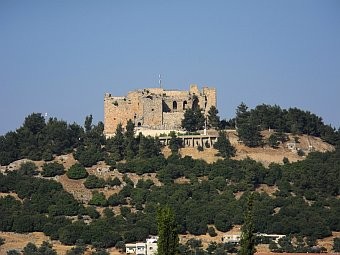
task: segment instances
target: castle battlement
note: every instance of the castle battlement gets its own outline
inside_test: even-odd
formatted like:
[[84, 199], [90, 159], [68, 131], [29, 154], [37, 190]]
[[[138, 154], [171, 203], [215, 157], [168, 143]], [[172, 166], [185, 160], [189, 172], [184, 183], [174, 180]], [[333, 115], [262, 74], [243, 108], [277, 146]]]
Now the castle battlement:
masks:
[[105, 93], [104, 100], [104, 132], [107, 138], [114, 135], [117, 126], [120, 122], [124, 127], [130, 118], [134, 123], [136, 127], [143, 127], [153, 129], [180, 129], [185, 110], [189, 108], [195, 108], [200, 107], [206, 115], [212, 105], [216, 107], [216, 88], [204, 87], [200, 91], [196, 84], [191, 84], [189, 91], [179, 90], [166, 90], [162, 88], [145, 88], [128, 92], [127, 96], [113, 96], [109, 93]]

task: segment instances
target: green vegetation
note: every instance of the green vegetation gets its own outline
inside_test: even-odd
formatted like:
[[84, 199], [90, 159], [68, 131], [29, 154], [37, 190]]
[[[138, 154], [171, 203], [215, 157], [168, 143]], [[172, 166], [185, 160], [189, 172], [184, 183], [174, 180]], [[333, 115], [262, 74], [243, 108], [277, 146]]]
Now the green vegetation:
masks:
[[248, 110], [248, 107], [242, 102], [237, 108], [235, 118], [229, 121], [230, 124], [234, 123], [238, 130], [240, 139], [242, 141], [249, 146], [257, 146], [261, 145], [261, 138], [258, 131], [269, 129], [273, 129], [280, 133], [283, 132], [297, 134], [305, 134], [313, 136], [320, 137], [327, 142], [334, 145], [340, 141], [340, 132], [329, 125], [325, 125], [321, 118], [312, 113], [295, 108], [283, 109], [276, 105], [273, 106], [264, 104], [256, 106], [253, 110]]
[[63, 165], [59, 163], [55, 162], [51, 162], [53, 163], [45, 163], [42, 167], [43, 170], [41, 174], [45, 177], [53, 177], [57, 175], [63, 175], [65, 173], [65, 169]]
[[94, 175], [89, 175], [84, 183], [84, 186], [89, 189], [99, 188], [103, 188], [104, 187], [106, 183], [105, 180]]
[[158, 245], [157, 254], [162, 255], [173, 255], [177, 254], [177, 250], [179, 243], [179, 239], [178, 234], [176, 228], [175, 216], [172, 209], [169, 207], [165, 207], [161, 208], [158, 208], [157, 215], [157, 220], [158, 232], [159, 238], [157, 243]]
[[182, 128], [190, 132], [194, 132], [198, 130], [202, 130], [204, 126], [205, 120], [204, 113], [203, 115], [202, 109], [198, 108], [193, 109], [187, 108], [184, 114], [184, 118], [182, 121]]
[[340, 252], [340, 238], [334, 238], [333, 241], [333, 251], [336, 252]]
[[207, 121], [207, 123], [209, 128], [219, 129], [220, 127], [220, 117], [218, 115], [218, 111], [216, 107], [212, 105], [208, 112]]
[[[59, 240], [65, 244], [76, 245], [68, 254], [77, 254], [86, 244], [97, 248], [97, 254], [104, 254], [107, 247], [123, 247], [124, 243], [142, 241], [149, 235], [161, 234], [156, 225], [157, 208], [171, 207], [175, 214], [167, 212], [157, 218], [169, 219], [171, 228], [182, 234], [188, 233], [198, 235], [207, 233], [212, 236], [217, 235], [215, 230], [226, 231], [234, 226], [242, 224], [250, 230], [248, 218], [241, 217], [249, 206], [248, 200], [249, 194], [253, 194], [251, 219], [253, 232], [271, 233], [288, 235], [277, 245], [270, 243], [272, 250], [279, 251], [305, 251], [312, 252], [316, 244], [313, 240], [329, 236], [332, 231], [340, 231], [340, 203], [338, 197], [340, 193], [340, 146], [335, 151], [322, 153], [316, 152], [311, 153], [302, 161], [291, 163], [286, 159], [283, 165], [273, 164], [266, 167], [250, 158], [237, 161], [229, 158], [236, 152], [223, 132], [215, 145], [223, 159], [211, 164], [201, 160], [195, 160], [188, 156], [182, 157], [177, 153], [182, 144], [174, 134], [171, 144], [172, 155], [166, 158], [160, 153], [161, 146], [158, 139], [134, 134], [134, 125], [130, 120], [124, 131], [121, 126], [117, 126], [117, 136], [105, 141], [102, 134], [103, 124], [92, 125], [92, 116], [87, 116], [83, 128], [75, 124], [68, 125], [62, 121], [51, 119], [45, 123], [39, 114], [33, 114], [27, 117], [22, 127], [15, 132], [10, 132], [0, 138], [0, 164], [7, 164], [17, 159], [27, 157], [31, 159], [52, 158], [56, 155], [73, 152], [75, 157], [80, 163], [72, 166], [66, 172], [68, 177], [74, 179], [86, 179], [84, 183], [85, 187], [91, 189], [107, 186], [116, 187], [120, 186], [121, 190], [106, 199], [103, 193], [94, 190], [91, 201], [85, 207], [55, 181], [38, 176], [37, 167], [32, 161], [27, 161], [19, 166], [17, 171], [9, 171], [0, 174], [0, 192], [9, 194], [0, 198], [0, 231], [6, 231], [22, 233], [41, 231], [55, 240]], [[312, 132], [334, 143], [338, 142], [338, 131], [331, 130], [311, 114], [294, 110], [281, 110], [277, 107], [263, 106], [250, 111], [243, 105], [238, 108], [237, 117], [234, 122], [229, 120], [228, 125], [236, 124], [239, 130], [250, 124], [256, 127], [256, 132], [268, 127], [277, 129], [269, 142], [274, 147], [286, 139], [284, 134], [294, 126], [298, 132]], [[88, 176], [85, 166], [91, 166], [104, 158], [121, 173], [125, 174], [121, 181], [117, 178], [105, 180], [92, 175]], [[199, 242], [195, 239], [178, 247], [177, 251], [182, 254], [193, 252], [201, 255], [205, 252]], [[64, 174], [64, 169], [61, 164], [51, 162], [43, 165], [42, 176], [49, 177]], [[208, 246], [207, 252], [216, 254], [235, 253], [235, 246], [213, 243]], [[276, 186], [277, 191], [270, 195], [255, 191], [262, 185]], [[137, 183], [128, 178], [127, 173], [135, 173], [143, 177]], [[157, 185], [145, 176], [155, 174], [162, 185]], [[292, 118], [297, 112], [306, 117], [304, 121]], [[263, 143], [262, 138], [251, 142], [254, 147]], [[99, 214], [95, 206], [105, 207], [103, 215]], [[119, 206], [121, 213], [113, 213], [112, 206]], [[340, 240], [334, 239], [334, 250], [338, 249]], [[187, 180], [182, 184], [178, 184], [178, 177]], [[270, 112], [270, 119], [260, 113]], [[301, 240], [298, 246], [292, 240]], [[211, 116], [218, 113], [212, 108]], [[10, 194], [17, 193], [19, 200]], [[289, 125], [281, 119], [290, 120]], [[31, 244], [29, 248], [35, 249]]]
[[82, 179], [87, 177], [88, 176], [88, 172], [86, 171], [85, 167], [80, 164], [76, 163], [77, 164], [72, 165], [68, 170], [66, 174], [70, 179]]
[[53, 249], [52, 248], [52, 244], [48, 243], [49, 242], [44, 241], [40, 247], [38, 247], [34, 244], [30, 242], [24, 247], [23, 252], [24, 255], [57, 255], [57, 252]]
[[235, 156], [236, 150], [231, 144], [229, 140], [225, 131], [220, 131], [216, 143], [214, 143], [213, 147], [218, 150], [218, 152], [217, 156], [221, 156], [224, 158], [229, 158], [233, 156]]
[[242, 231], [240, 243], [240, 249], [238, 254], [241, 255], [252, 255], [256, 252], [255, 245], [254, 225], [253, 220], [253, 194], [251, 194], [248, 199], [246, 208], [245, 215], [244, 223], [241, 230]]

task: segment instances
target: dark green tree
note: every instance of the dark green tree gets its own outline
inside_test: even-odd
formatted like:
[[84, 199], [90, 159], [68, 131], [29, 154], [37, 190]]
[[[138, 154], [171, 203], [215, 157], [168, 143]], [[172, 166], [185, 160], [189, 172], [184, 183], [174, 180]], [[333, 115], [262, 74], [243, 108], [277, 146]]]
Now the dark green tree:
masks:
[[333, 241], [333, 251], [336, 252], [340, 252], [340, 238], [334, 238]]
[[68, 170], [66, 174], [70, 179], [82, 179], [87, 177], [88, 176], [88, 172], [86, 171], [85, 167], [80, 164], [76, 163], [77, 164], [72, 165]]
[[247, 203], [247, 205], [245, 213], [244, 223], [242, 226], [241, 231], [240, 249], [238, 254], [241, 255], [252, 255], [256, 252], [255, 245], [254, 225], [253, 220], [253, 194], [250, 194]]
[[222, 156], [224, 158], [229, 158], [236, 155], [235, 154], [236, 150], [235, 149], [231, 144], [229, 140], [225, 131], [220, 131], [217, 140], [214, 144], [213, 147], [218, 150], [218, 156]]
[[158, 208], [157, 215], [158, 236], [159, 236], [158, 242], [158, 247], [157, 251], [158, 255], [176, 255], [179, 244], [179, 239], [178, 234], [176, 229], [176, 225], [175, 216], [172, 209], [170, 207], [166, 206]]
[[104, 187], [106, 182], [105, 181], [103, 178], [100, 178], [94, 175], [89, 175], [86, 179], [85, 183], [84, 181], [84, 186], [89, 189], [99, 188], [103, 188]]
[[65, 169], [63, 165], [59, 163], [55, 162], [51, 162], [53, 163], [45, 163], [42, 167], [43, 170], [41, 174], [45, 177], [53, 177], [57, 175], [63, 175], [65, 171]]
[[93, 192], [92, 193], [92, 197], [90, 201], [89, 202], [90, 205], [101, 206], [105, 207], [108, 204], [104, 194], [101, 192], [95, 191]]
[[279, 139], [277, 135], [274, 133], [273, 135], [272, 133], [268, 139], [268, 145], [272, 147], [273, 148], [277, 148], [279, 144], [278, 138]]
[[10, 250], [7, 251], [7, 255], [20, 255], [20, 252], [16, 250], [12, 250], [14, 249]]
[[218, 115], [218, 111], [216, 107], [215, 106], [211, 106], [211, 108], [209, 109], [207, 118], [208, 122], [208, 127], [213, 127], [211, 128], [218, 129], [220, 126], [220, 117]]
[[248, 110], [248, 106], [244, 103], [243, 102], [237, 107], [236, 112], [235, 125], [237, 129], [240, 125], [241, 125], [247, 122], [249, 118], [250, 114], [250, 112]]
[[260, 132], [258, 129], [258, 127], [249, 122], [241, 124], [238, 124], [238, 128], [237, 130], [239, 139], [247, 146], [250, 147], [256, 147], [261, 145], [262, 143], [262, 137]]
[[92, 127], [92, 123], [93, 119], [92, 115], [88, 115], [90, 116], [86, 116], [84, 124], [85, 132], [87, 133], [91, 131]]
[[171, 151], [173, 154], [177, 154], [179, 150], [179, 149], [183, 147], [183, 140], [177, 137], [175, 133], [176, 132], [171, 132], [170, 134], [171, 138], [169, 142], [169, 147]]
[[181, 124], [184, 129], [190, 132], [195, 132], [195, 131], [203, 129], [205, 121], [205, 117], [200, 108], [194, 109], [187, 108], [184, 114], [184, 119], [182, 120], [182, 124]]
[[20, 167], [18, 171], [19, 174], [27, 176], [32, 176], [37, 174], [37, 168], [38, 168], [35, 164], [34, 162], [29, 161], [27, 162], [21, 163]]
[[124, 149], [125, 151], [124, 144], [125, 142], [124, 137], [123, 130], [121, 122], [120, 124], [118, 124], [116, 129], [115, 136], [107, 140], [106, 146], [106, 150], [110, 153], [111, 158], [116, 161], [119, 161], [123, 159], [124, 157]]

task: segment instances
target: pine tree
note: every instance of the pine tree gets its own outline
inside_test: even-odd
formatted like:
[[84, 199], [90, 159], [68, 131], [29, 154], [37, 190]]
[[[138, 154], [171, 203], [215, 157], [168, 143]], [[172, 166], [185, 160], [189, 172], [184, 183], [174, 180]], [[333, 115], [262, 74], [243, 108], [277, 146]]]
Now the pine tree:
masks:
[[184, 119], [183, 119], [181, 124], [184, 129], [190, 132], [195, 132], [195, 131], [203, 129], [205, 120], [204, 114], [202, 113], [202, 109], [198, 108], [196, 109], [192, 109], [188, 108], [185, 112], [184, 115]]
[[175, 216], [172, 209], [170, 207], [166, 206], [158, 209], [157, 214], [158, 235], [159, 237], [157, 244], [158, 244], [157, 254], [160, 255], [173, 255], [177, 254], [177, 250], [179, 245], [179, 239], [176, 228]]
[[111, 158], [115, 160], [115, 161], [119, 161], [123, 159], [124, 157], [124, 138], [122, 124], [118, 124], [116, 129], [115, 136], [107, 140], [106, 148], [109, 153], [110, 151]]
[[225, 131], [221, 131], [219, 132], [219, 136], [217, 139], [216, 143], [214, 143], [213, 147], [219, 151], [218, 156], [222, 156], [224, 158], [229, 158], [236, 155], [235, 154], [236, 150], [235, 149], [231, 144], [229, 140]]
[[209, 108], [207, 119], [208, 117], [208, 126], [210, 127], [214, 127], [212, 128], [218, 129], [220, 125], [220, 117], [218, 115], [218, 111], [216, 107], [215, 106], [211, 106], [210, 110]]
[[241, 229], [242, 230], [240, 243], [241, 247], [238, 254], [241, 255], [252, 255], [256, 252], [255, 245], [255, 240], [253, 220], [253, 192], [249, 197], [248, 199], [247, 206], [245, 214], [245, 220], [243, 225]]

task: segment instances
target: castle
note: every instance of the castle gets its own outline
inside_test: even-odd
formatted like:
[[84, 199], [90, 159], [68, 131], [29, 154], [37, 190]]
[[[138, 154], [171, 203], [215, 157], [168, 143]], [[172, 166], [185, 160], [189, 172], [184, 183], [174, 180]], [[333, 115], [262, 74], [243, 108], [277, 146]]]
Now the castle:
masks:
[[185, 110], [189, 108], [195, 109], [199, 107], [203, 110], [206, 116], [211, 106], [216, 106], [216, 88], [203, 87], [201, 91], [196, 84], [191, 84], [189, 91], [171, 90], [166, 90], [162, 88], [150, 88], [132, 91], [123, 97], [113, 96], [107, 92], [104, 97], [104, 133], [106, 137], [110, 137], [114, 135], [117, 126], [120, 122], [124, 127], [130, 118], [134, 123], [136, 127], [140, 127], [152, 129], [180, 129]]

